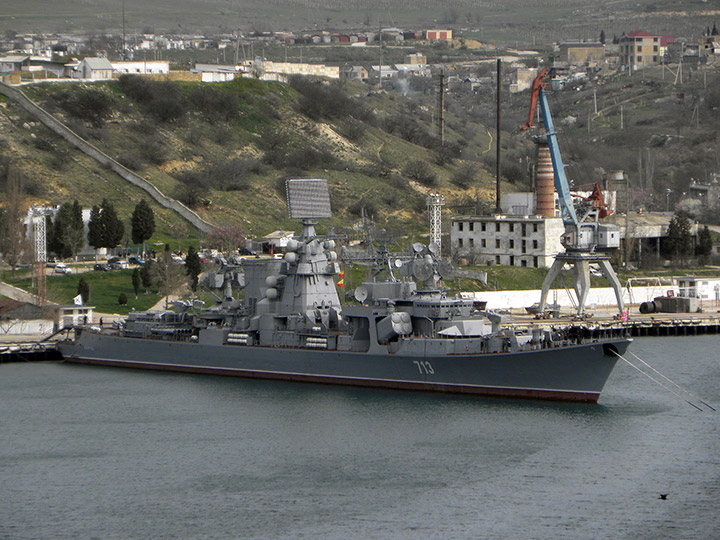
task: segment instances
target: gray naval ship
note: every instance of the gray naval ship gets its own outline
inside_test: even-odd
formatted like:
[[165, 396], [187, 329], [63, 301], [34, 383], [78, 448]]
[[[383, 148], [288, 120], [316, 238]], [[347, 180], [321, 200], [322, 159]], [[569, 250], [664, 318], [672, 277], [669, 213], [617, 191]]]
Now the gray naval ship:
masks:
[[[192, 307], [174, 311], [131, 313], [126, 320], [112, 328], [75, 328], [74, 339], [59, 345], [66, 362], [270, 379], [426, 391], [589, 402], [596, 402], [615, 364], [631, 342], [626, 334], [610, 333], [591, 335], [579, 327], [515, 327], [506, 325], [502, 315], [482, 310], [483, 304], [463, 297], [450, 297], [434, 285], [431, 255], [419, 253], [404, 260], [393, 260], [391, 267], [416, 266], [411, 275], [427, 278], [420, 283], [393, 275], [389, 279], [364, 283], [355, 290], [356, 304], [341, 305], [335, 280], [340, 271], [334, 239], [319, 237], [314, 229], [318, 218], [330, 217], [330, 200], [325, 180], [289, 180], [287, 186], [290, 215], [303, 221], [301, 237], [290, 241], [283, 259], [255, 259], [241, 261], [242, 271], [228, 270], [210, 276], [223, 291], [223, 299], [212, 307], [196, 310]], [[233, 283], [243, 288], [242, 300], [232, 297]]]

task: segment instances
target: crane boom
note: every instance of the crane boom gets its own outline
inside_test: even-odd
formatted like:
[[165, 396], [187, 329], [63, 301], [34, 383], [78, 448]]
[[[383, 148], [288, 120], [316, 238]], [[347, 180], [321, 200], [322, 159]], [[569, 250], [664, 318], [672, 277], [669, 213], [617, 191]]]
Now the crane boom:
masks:
[[561, 154], [559, 148], [555, 129], [546, 94], [544, 90], [546, 84], [544, 80], [548, 73], [546, 69], [542, 69], [533, 81], [531, 92], [531, 100], [528, 121], [520, 130], [524, 130], [534, 126], [533, 119], [538, 102], [539, 103], [554, 172], [554, 182], [560, 205], [562, 219], [565, 224], [580, 225], [577, 217], [570, 193], [569, 185], [565, 172]]

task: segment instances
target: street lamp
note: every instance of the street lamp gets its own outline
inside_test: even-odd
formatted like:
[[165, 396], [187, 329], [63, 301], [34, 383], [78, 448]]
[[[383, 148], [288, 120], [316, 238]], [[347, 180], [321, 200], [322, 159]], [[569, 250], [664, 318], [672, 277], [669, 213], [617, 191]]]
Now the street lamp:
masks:
[[669, 212], [669, 199], [670, 195], [673, 191], [672, 189], [668, 188], [666, 188], [666, 212]]

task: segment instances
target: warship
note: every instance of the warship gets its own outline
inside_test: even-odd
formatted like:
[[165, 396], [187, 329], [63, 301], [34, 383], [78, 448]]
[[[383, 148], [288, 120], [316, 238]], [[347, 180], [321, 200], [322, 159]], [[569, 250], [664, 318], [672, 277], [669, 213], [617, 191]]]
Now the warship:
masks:
[[[484, 303], [460, 295], [451, 297], [438, 283], [436, 254], [420, 245], [407, 257], [387, 258], [390, 277], [367, 282], [355, 289], [352, 301], [341, 304], [336, 281], [340, 268], [334, 239], [316, 234], [317, 219], [330, 217], [329, 191], [324, 179], [287, 180], [289, 216], [302, 220], [302, 233], [289, 241], [282, 259], [249, 259], [226, 265], [208, 278], [223, 293], [214, 306], [199, 308], [186, 301], [180, 309], [151, 312], [134, 312], [111, 328], [74, 327], [73, 337], [59, 346], [67, 362], [268, 379], [450, 393], [591, 402], [596, 402], [615, 364], [631, 342], [626, 333], [608, 332], [598, 337], [579, 327], [519, 326], [508, 325], [503, 314], [484, 310]], [[233, 295], [238, 286], [242, 291], [242, 299]]]

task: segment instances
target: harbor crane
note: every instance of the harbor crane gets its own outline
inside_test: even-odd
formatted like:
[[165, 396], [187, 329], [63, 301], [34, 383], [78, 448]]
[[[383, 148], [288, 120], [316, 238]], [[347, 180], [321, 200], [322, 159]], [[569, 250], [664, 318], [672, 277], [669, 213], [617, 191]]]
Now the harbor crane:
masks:
[[549, 149], [553, 167], [554, 183], [558, 198], [561, 216], [565, 229], [561, 242], [566, 251], [558, 253], [543, 283], [538, 312], [545, 313], [549, 289], [558, 277], [565, 263], [573, 267], [573, 285], [578, 299], [577, 312], [582, 317], [590, 286], [590, 264], [597, 264], [602, 274], [614, 289], [619, 311], [623, 314], [624, 308], [621, 285], [615, 272], [610, 263], [610, 253], [619, 248], [619, 229], [616, 225], [601, 224], [598, 219], [605, 216], [607, 211], [598, 185], [596, 184], [591, 196], [578, 201], [577, 206], [573, 201], [557, 139], [557, 135], [545, 92], [546, 80], [548, 73], [546, 69], [542, 69], [533, 81], [528, 122], [520, 129], [525, 130], [534, 127], [533, 119], [539, 103], [544, 127], [544, 135]]

